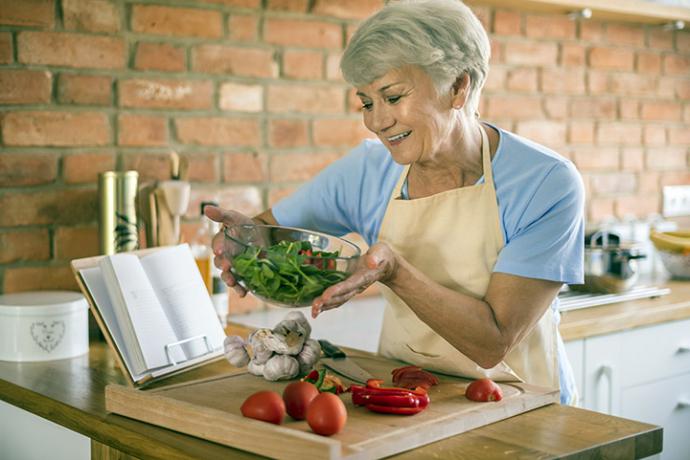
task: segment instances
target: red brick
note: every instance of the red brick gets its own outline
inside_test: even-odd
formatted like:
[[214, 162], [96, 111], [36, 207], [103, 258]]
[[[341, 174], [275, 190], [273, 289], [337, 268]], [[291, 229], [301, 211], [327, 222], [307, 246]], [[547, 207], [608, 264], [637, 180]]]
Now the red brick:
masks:
[[170, 158], [168, 153], [161, 153], [147, 152], [145, 153], [134, 153], [122, 155], [122, 160], [125, 170], [135, 170], [139, 172], [139, 182], [142, 183], [150, 181], [163, 180], [170, 179]]
[[51, 183], [55, 181], [57, 176], [57, 159], [55, 154], [49, 153], [0, 153], [0, 187], [11, 187], [33, 185]]
[[77, 227], [59, 227], [56, 232], [54, 238], [55, 258], [58, 260], [65, 260], [69, 261], [73, 259], [94, 256], [100, 254], [99, 241], [99, 235], [97, 226], [81, 226]]
[[22, 261], [37, 261], [50, 259], [50, 243], [48, 229], [40, 229], [38, 230], [14, 231], [0, 232], [0, 263], [4, 264]]
[[651, 76], [634, 73], [611, 73], [609, 80], [609, 91], [624, 97], [635, 96], [655, 96], [657, 84], [655, 77]]
[[326, 58], [326, 77], [328, 80], [341, 81], [345, 81], [340, 70], [340, 63], [342, 55], [341, 53], [329, 53]]
[[133, 114], [121, 114], [118, 119], [118, 144], [125, 146], [164, 146], [169, 144], [168, 123], [167, 119], [163, 117]]
[[52, 77], [50, 72], [43, 71], [0, 69], [0, 104], [49, 104], [51, 100]]
[[566, 16], [546, 15], [527, 15], [525, 19], [525, 32], [526, 36], [539, 40], [544, 39], [575, 39], [576, 23]]
[[40, 290], [71, 290], [78, 291], [79, 289], [74, 276], [67, 261], [59, 265], [51, 264], [50, 266], [38, 267], [30, 267], [8, 268], [4, 270], [3, 293], [9, 293]]
[[608, 97], [610, 98], [583, 98], [573, 99], [571, 105], [571, 116], [574, 118], [591, 118], [599, 120], [603, 119], [610, 120], [615, 119], [616, 115], [616, 99]]
[[312, 113], [339, 113], [343, 111], [345, 95], [342, 88], [336, 86], [318, 85], [297, 85], [273, 84], [268, 86], [268, 102], [267, 107], [269, 112]]
[[361, 143], [364, 138], [376, 138], [364, 125], [361, 119], [341, 118], [330, 119], [322, 118], [313, 121], [313, 142], [315, 146], [319, 146], [334, 147], [338, 146], [353, 147]]
[[258, 19], [256, 16], [246, 15], [233, 15], [228, 18], [228, 37], [232, 40], [247, 42], [252, 42], [258, 40]]
[[54, 24], [55, 9], [53, 0], [0, 0], [0, 24], [14, 26], [32, 26], [44, 28], [53, 28]]
[[[499, 66], [492, 66], [490, 69], [483, 89], [486, 95], [492, 92], [500, 92], [507, 87], [508, 71], [506, 67], [498, 65]], [[352, 101], [357, 104], [356, 106], [359, 110], [361, 107], [361, 102], [358, 97], [354, 96], [355, 91], [353, 91]]]
[[593, 42], [598, 43], [604, 40], [605, 33], [604, 28], [602, 22], [594, 21], [580, 21], [580, 31], [579, 35], [581, 40]]
[[203, 3], [224, 5], [232, 7], [245, 8], [252, 8], [256, 9], [261, 7], [261, 0], [196, 0]]
[[343, 47], [342, 27], [338, 24], [322, 21], [273, 18], [266, 18], [264, 24], [263, 31], [264, 37], [264, 41], [271, 44], [287, 46], [300, 46], [314, 48], [339, 48]]
[[315, 0], [311, 13], [316, 15], [329, 16], [346, 19], [363, 19], [371, 15], [382, 8], [384, 5], [384, 0], [348, 0], [346, 3], [341, 0]]
[[563, 43], [561, 46], [561, 65], [565, 67], [575, 67], [584, 66], [586, 63], [586, 51], [584, 46], [578, 43]]
[[668, 101], [645, 101], [642, 103], [641, 114], [641, 118], [645, 120], [682, 121], [682, 104]]
[[93, 112], [51, 112], [25, 111], [7, 113], [2, 120], [2, 137], [6, 145], [27, 146], [83, 146], [106, 145], [111, 143], [111, 132], [108, 118], [106, 114]]
[[624, 145], [639, 145], [641, 142], [641, 127], [639, 124], [631, 123], [609, 122], [601, 122], [599, 126], [596, 139], [597, 143], [603, 145], [619, 144]]
[[680, 79], [675, 82], [675, 96], [679, 98], [679, 99], [690, 100], [690, 79]]
[[654, 52], [637, 52], [637, 57], [636, 68], [638, 72], [648, 74], [659, 74], [661, 70], [661, 54]]
[[658, 214], [660, 205], [657, 195], [646, 195], [634, 195], [615, 198], [615, 210], [617, 218], [627, 218], [631, 216], [638, 218], [645, 218], [652, 214]]
[[676, 88], [675, 88], [677, 79], [674, 77], [661, 76], [657, 78], [658, 83], [657, 88], [654, 99], [658, 100], [669, 99], [674, 99], [676, 96]]
[[106, 105], [112, 105], [112, 78], [108, 76], [82, 75], [67, 74], [61, 73], [58, 80], [57, 97], [59, 102], [65, 104]]
[[132, 10], [131, 27], [134, 32], [157, 35], [185, 37], [218, 38], [223, 35], [222, 16], [220, 11], [150, 5], [133, 5]]
[[666, 134], [664, 125], [655, 125], [647, 124], [644, 126], [643, 137], [643, 143], [646, 145], [666, 145]]
[[636, 182], [635, 175], [630, 173], [610, 173], [606, 174], [597, 174], [589, 176], [592, 189], [594, 195], [608, 195], [634, 192], [636, 187]]
[[589, 65], [594, 68], [598, 68], [612, 70], [633, 70], [634, 66], [634, 51], [619, 48], [603, 47], [592, 47], [589, 52]]
[[266, 155], [255, 152], [249, 152], [245, 153], [228, 153], [223, 156], [223, 182], [237, 184], [259, 182], [264, 182], [267, 178], [267, 169], [268, 159]]
[[678, 126], [668, 126], [669, 144], [672, 145], [685, 145], [690, 146], [690, 130], [687, 125], [682, 125]]
[[660, 174], [657, 172], [644, 171], [638, 174], [638, 193], [658, 193], [660, 189]]
[[683, 185], [687, 186], [690, 182], [690, 171], [686, 170], [684, 171], [665, 171], [661, 174], [660, 185], [661, 187], [666, 186], [679, 185]]
[[496, 35], [522, 35], [522, 17], [521, 13], [514, 11], [499, 10], [494, 11], [493, 24], [493, 33]]
[[643, 28], [639, 26], [634, 26], [611, 23], [607, 25], [606, 32], [606, 38], [609, 43], [616, 45], [626, 45], [638, 47], [643, 47], [645, 43], [645, 32]]
[[62, 6], [63, 22], [65, 29], [89, 31], [90, 32], [118, 32], [120, 29], [120, 11], [117, 5], [109, 0], [62, 0], [61, 4]]
[[683, 52], [687, 52], [690, 48], [690, 34], [686, 32], [679, 32], [681, 31], [675, 33], [676, 43], [676, 50]]
[[567, 118], [568, 114], [568, 110], [569, 98], [565, 96], [548, 96], [543, 102], [544, 112], [547, 118], [554, 119], [563, 119]]
[[322, 78], [322, 71], [324, 58], [322, 52], [306, 50], [285, 50], [283, 53], [283, 75], [288, 78], [313, 80]]
[[220, 177], [219, 170], [220, 172], [218, 155], [214, 153], [194, 152], [183, 155], [188, 161], [188, 181], [195, 182], [217, 183]]
[[568, 142], [575, 144], [591, 144], [594, 139], [594, 122], [590, 120], [572, 120], [569, 122], [568, 135]]
[[530, 121], [517, 121], [515, 130], [517, 134], [549, 147], [557, 149], [566, 144], [566, 126], [564, 122], [558, 121], [550, 121], [532, 120]]
[[619, 102], [619, 118], [622, 120], [635, 120], [639, 119], [640, 107], [640, 101], [633, 99], [622, 98]]
[[647, 149], [646, 166], [647, 168], [653, 170], [688, 170], [687, 157], [687, 149], [684, 147], [669, 147], [659, 148], [656, 147]]
[[668, 31], [661, 28], [651, 28], [648, 32], [648, 46], [652, 48], [668, 50], [673, 50], [673, 34]]
[[558, 46], [556, 43], [540, 42], [511, 42], [505, 43], [505, 60], [507, 63], [526, 66], [533, 65], [555, 66], [557, 64], [558, 52]]
[[587, 70], [587, 88], [589, 94], [597, 95], [608, 94], [608, 81], [609, 73], [601, 71], [591, 70]]
[[504, 57], [503, 44], [496, 39], [497, 38], [490, 37], [490, 50], [491, 54], [490, 59], [490, 65], [494, 65], [499, 63], [503, 63], [505, 61]]
[[608, 220], [615, 217], [614, 204], [614, 199], [597, 197], [587, 200], [589, 205], [588, 222], [599, 222]]
[[574, 151], [572, 159], [579, 170], [584, 172], [597, 171], [617, 171], [620, 165], [618, 148], [603, 148], [581, 147]]
[[644, 169], [644, 152], [642, 148], [637, 146], [633, 147], [623, 147], [621, 154], [621, 162], [622, 160], [621, 169], [624, 171], [632, 171], [639, 172]]
[[7, 227], [27, 225], [66, 224], [70, 225], [95, 221], [97, 217], [97, 195], [95, 189], [59, 190], [52, 189], [35, 192], [7, 192], [0, 195], [0, 207], [3, 211], [0, 215], [0, 227]]
[[672, 75], [684, 76], [687, 77], [690, 73], [690, 56], [676, 55], [665, 55], [663, 61], [663, 69], [665, 74]]
[[237, 47], [209, 44], [192, 48], [192, 70], [199, 72], [218, 74], [238, 75], [239, 76], [268, 78], [277, 76], [277, 67], [274, 61], [273, 53], [270, 49]]
[[270, 147], [285, 148], [300, 147], [308, 144], [307, 122], [300, 119], [273, 119], [269, 121], [269, 143]]
[[125, 67], [126, 59], [126, 44], [124, 38], [53, 32], [20, 32], [17, 37], [18, 61], [25, 64], [50, 65], [79, 68], [114, 69], [120, 69]]
[[585, 74], [583, 69], [571, 69], [545, 68], [541, 70], [541, 89], [543, 93], [570, 94], [585, 94]]
[[535, 118], [539, 118], [543, 116], [541, 98], [537, 96], [496, 96], [487, 97], [488, 107], [486, 115], [490, 118], [501, 117], [509, 117], [517, 119]]
[[536, 92], [537, 88], [537, 69], [533, 68], [513, 68], [508, 71], [506, 77], [506, 87], [509, 91], [532, 92]]
[[7, 32], [0, 32], [0, 64], [8, 64], [13, 62], [13, 44], [12, 37], [11, 33]]
[[97, 183], [99, 174], [106, 171], [114, 170], [116, 165], [114, 153], [77, 153], [64, 156], [62, 169], [63, 181], [68, 184], [85, 183]]
[[266, 209], [263, 203], [260, 190], [256, 187], [250, 186], [242, 186], [240, 187], [224, 187], [219, 190], [218, 197], [219, 205], [227, 209], [232, 209], [249, 216], [254, 216], [262, 212]]
[[212, 108], [213, 86], [212, 81], [200, 80], [145, 79], [127, 79], [119, 81], [119, 103], [120, 107], [141, 108], [166, 108], [189, 109], [208, 109]]
[[254, 85], [228, 82], [221, 85], [219, 99], [219, 106], [221, 110], [249, 112], [261, 112], [263, 108], [263, 87], [260, 85]]
[[225, 117], [187, 117], [175, 119], [176, 130], [179, 141], [186, 144], [201, 145], [236, 146], [258, 146], [260, 142], [260, 135], [259, 120], [255, 118]]
[[686, 105], [683, 111], [683, 121], [687, 122], [685, 123], [690, 123], [690, 105]]
[[281, 200], [293, 194], [297, 190], [298, 186], [284, 186], [280, 187], [273, 187], [269, 190], [269, 194], [268, 198], [269, 202], [269, 207], [272, 207]]
[[338, 153], [287, 153], [285, 154], [275, 155], [271, 158], [270, 169], [270, 177], [272, 183], [277, 183], [295, 181], [306, 181], [312, 178], [327, 166], [339, 158]]
[[178, 46], [168, 43], [141, 42], [137, 44], [134, 66], [138, 70], [182, 71], [186, 69], [186, 63], [185, 50], [183, 46]]
[[267, 10], [286, 11], [297, 12], [302, 13], [306, 13], [309, 5], [309, 0], [268, 0]]

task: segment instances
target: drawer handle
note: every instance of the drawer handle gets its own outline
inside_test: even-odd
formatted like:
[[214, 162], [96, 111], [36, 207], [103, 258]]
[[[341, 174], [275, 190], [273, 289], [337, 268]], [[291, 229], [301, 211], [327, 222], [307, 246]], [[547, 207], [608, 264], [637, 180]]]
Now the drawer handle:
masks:
[[690, 352], [690, 345], [680, 345], [678, 349], [678, 353], [683, 353]]
[[679, 400], [677, 404], [677, 408], [681, 409], [690, 408], [690, 399], [687, 399], [683, 398]]
[[[611, 415], [613, 407], [613, 393], [614, 375], [613, 368], [607, 364], [600, 367], [596, 380], [595, 388], [596, 388], [595, 392], [597, 400], [597, 410]], [[601, 382], [605, 378], [607, 381], [607, 405], [606, 409], [602, 408], [603, 404], [599, 395]]]

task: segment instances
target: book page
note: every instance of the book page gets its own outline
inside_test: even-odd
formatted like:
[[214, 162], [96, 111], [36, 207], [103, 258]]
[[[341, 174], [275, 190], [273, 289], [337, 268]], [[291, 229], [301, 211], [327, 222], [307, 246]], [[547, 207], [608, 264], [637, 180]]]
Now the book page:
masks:
[[169, 365], [171, 359], [177, 362], [183, 361], [187, 358], [179, 347], [174, 347], [166, 350], [166, 345], [174, 343], [178, 340], [170, 324], [139, 259], [136, 255], [123, 253], [106, 256], [99, 263], [111, 301], [118, 321], [124, 332], [123, 336], [129, 346], [132, 334], [139, 346], [135, 350], [140, 353], [147, 369], [153, 369]]
[[184, 244], [163, 249], [141, 258], [141, 262], [179, 340], [193, 339], [183, 345], [188, 357], [191, 358], [199, 356], [222, 347], [225, 334], [216, 314], [212, 301], [197, 267], [188, 244]]

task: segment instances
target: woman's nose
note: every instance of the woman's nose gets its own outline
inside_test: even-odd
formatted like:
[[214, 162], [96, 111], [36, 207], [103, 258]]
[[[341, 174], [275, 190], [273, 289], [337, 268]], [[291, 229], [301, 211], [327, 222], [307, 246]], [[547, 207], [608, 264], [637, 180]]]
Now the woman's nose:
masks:
[[374, 106], [369, 114], [369, 122], [367, 126], [373, 133], [378, 134], [383, 133], [395, 124], [395, 120], [390, 110], [384, 105], [379, 105], [378, 107]]

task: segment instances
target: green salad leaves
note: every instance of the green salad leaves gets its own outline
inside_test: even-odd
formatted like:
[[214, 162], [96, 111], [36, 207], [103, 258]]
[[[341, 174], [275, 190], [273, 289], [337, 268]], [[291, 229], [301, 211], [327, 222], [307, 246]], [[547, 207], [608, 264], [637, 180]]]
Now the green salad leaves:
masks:
[[233, 272], [251, 291], [260, 296], [290, 305], [301, 305], [310, 302], [330, 286], [348, 278], [348, 273], [336, 270], [336, 259], [340, 253], [314, 250], [308, 241], [281, 242], [266, 248], [248, 246], [244, 251], [233, 258]]

